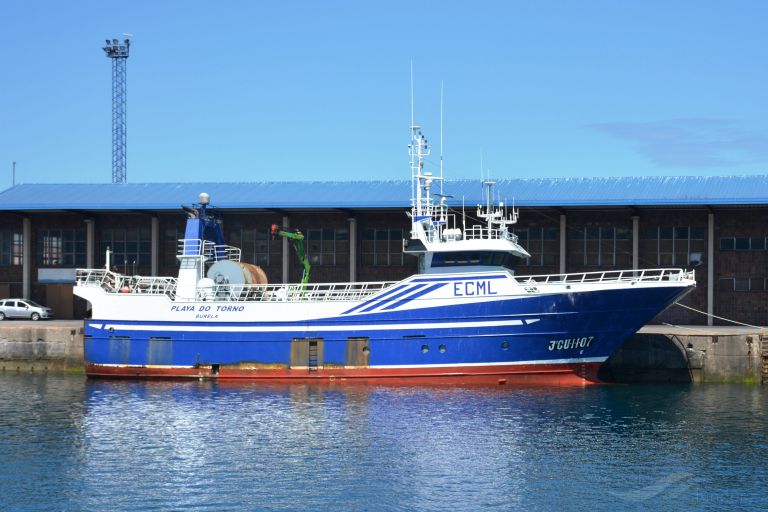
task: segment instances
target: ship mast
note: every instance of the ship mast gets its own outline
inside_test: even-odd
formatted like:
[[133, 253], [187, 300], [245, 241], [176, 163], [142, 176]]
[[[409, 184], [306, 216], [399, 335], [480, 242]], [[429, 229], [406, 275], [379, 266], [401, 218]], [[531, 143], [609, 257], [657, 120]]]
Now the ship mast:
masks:
[[[482, 183], [486, 188], [486, 202], [485, 209], [480, 205], [478, 205], [477, 216], [486, 220], [487, 224], [487, 239], [498, 238], [504, 238], [507, 233], [507, 226], [514, 224], [518, 221], [519, 212], [515, 209], [513, 204], [511, 213], [507, 214], [504, 203], [499, 202], [497, 207], [494, 206], [493, 199], [493, 186], [497, 183], [489, 179]], [[498, 231], [494, 228], [497, 227]]]
[[414, 221], [418, 217], [428, 216], [432, 215], [432, 201], [430, 195], [430, 191], [433, 180], [438, 179], [433, 177], [431, 172], [424, 172], [423, 169], [425, 157], [429, 156], [430, 150], [427, 139], [425, 138], [418, 125], [412, 124], [411, 129], [411, 142], [408, 147], [410, 159], [412, 183], [412, 193], [414, 194], [411, 201], [413, 209]]

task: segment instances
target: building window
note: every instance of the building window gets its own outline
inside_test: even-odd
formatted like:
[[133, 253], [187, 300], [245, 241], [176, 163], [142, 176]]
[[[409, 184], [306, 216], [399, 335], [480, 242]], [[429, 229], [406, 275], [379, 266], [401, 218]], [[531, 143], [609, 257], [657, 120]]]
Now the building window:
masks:
[[528, 228], [515, 229], [514, 232], [518, 237], [518, 242], [531, 256], [530, 258], [521, 262], [520, 266], [555, 266], [559, 253], [559, 228], [530, 227]]
[[266, 267], [272, 263], [272, 256], [278, 256], [281, 254], [281, 242], [279, 239], [271, 240], [271, 235], [270, 228], [247, 228], [235, 227], [229, 233], [227, 237], [227, 243], [235, 247], [240, 248], [242, 252], [241, 259], [243, 261]]
[[163, 231], [161, 248], [162, 246], [162, 255], [161, 257], [162, 265], [168, 267], [174, 267], [178, 265], [178, 260], [176, 256], [178, 254], [179, 240], [184, 238], [184, 231], [174, 228], [168, 228]]
[[105, 229], [101, 230], [100, 237], [101, 246], [100, 255], [100, 264], [104, 264], [105, 260], [106, 250], [109, 248], [112, 253], [111, 258], [112, 265], [121, 266], [132, 269], [137, 265], [151, 265], [151, 232], [149, 228], [131, 228], [129, 229]]
[[762, 251], [767, 249], [766, 237], [721, 237], [720, 242], [720, 251], [727, 251], [733, 250], [742, 251], [749, 250], [756, 251]]
[[575, 242], [572, 246], [572, 250], [577, 263], [587, 266], [615, 266], [619, 264], [626, 265], [631, 253], [630, 230], [625, 228], [588, 226], [590, 227], [578, 228], [569, 231], [570, 237]]
[[305, 234], [305, 243], [307, 256], [311, 264], [315, 266], [331, 266], [348, 264], [349, 260], [349, 234], [346, 228], [326, 228], [322, 229], [308, 229]]
[[663, 267], [677, 265], [677, 266], [694, 265], [702, 263], [705, 249], [705, 229], [686, 226], [658, 226], [648, 228], [643, 231], [644, 247], [646, 253], [656, 252], [656, 264]]
[[13, 265], [22, 265], [23, 245], [23, 236], [21, 232], [19, 232], [8, 230], [2, 230], [0, 233], [0, 265], [6, 266]]
[[43, 266], [72, 266], [85, 265], [86, 261], [86, 235], [84, 229], [50, 229], [37, 231], [37, 264]]
[[362, 255], [362, 263], [365, 265], [376, 266], [403, 266], [403, 229], [378, 228], [376, 229], [365, 229], [363, 232]]
[[718, 291], [757, 292], [762, 292], [767, 290], [768, 288], [765, 277], [728, 277], [718, 279]]

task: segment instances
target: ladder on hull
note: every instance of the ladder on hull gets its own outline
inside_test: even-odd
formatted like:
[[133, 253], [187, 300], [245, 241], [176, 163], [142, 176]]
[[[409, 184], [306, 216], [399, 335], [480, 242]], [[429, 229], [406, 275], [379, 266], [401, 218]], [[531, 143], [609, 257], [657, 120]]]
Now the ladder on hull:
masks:
[[318, 341], [310, 341], [308, 347], [308, 372], [317, 372], [318, 368]]

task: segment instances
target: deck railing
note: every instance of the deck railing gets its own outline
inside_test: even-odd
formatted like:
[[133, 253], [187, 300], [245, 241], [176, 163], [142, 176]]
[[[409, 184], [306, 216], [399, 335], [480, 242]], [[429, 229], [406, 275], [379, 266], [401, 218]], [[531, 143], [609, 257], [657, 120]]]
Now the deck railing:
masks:
[[474, 225], [468, 228], [464, 231], [463, 240], [476, 240], [480, 239], [484, 240], [491, 239], [499, 239], [517, 242], [518, 238], [515, 234], [506, 230], [498, 229], [490, 229], [481, 225]]
[[259, 285], [255, 284], [243, 285], [216, 285], [197, 289], [197, 300], [220, 301], [264, 301], [275, 302], [282, 301], [295, 302], [350, 301], [355, 301], [374, 294], [394, 284], [396, 282], [366, 282], [362, 283], [331, 283], [308, 285], [304, 287], [298, 284]]
[[[307, 285], [293, 284], [259, 285], [255, 284], [215, 285], [198, 288], [195, 300], [218, 301], [291, 301], [354, 301], [376, 293], [390, 286], [396, 282], [360, 282], [358, 283], [334, 283]], [[128, 293], [150, 295], [165, 295], [175, 299], [177, 278], [161, 277], [127, 276], [102, 269], [78, 269], [76, 275], [77, 286], [90, 286], [101, 287], [108, 293]]]
[[[357, 301], [373, 295], [393, 285], [394, 281], [382, 282], [336, 283], [322, 283], [303, 286], [299, 284], [280, 284], [270, 285], [248, 284], [233, 284], [203, 286], [197, 289], [195, 298], [190, 300], [240, 302], [252, 301], [259, 302], [294, 302]], [[687, 280], [694, 280], [694, 272], [680, 269], [651, 269], [640, 270], [604, 271], [549, 275], [514, 276], [515, 281], [522, 286], [547, 286], [579, 284], [610, 284], [640, 282], [673, 282]], [[172, 299], [176, 297], [177, 278], [160, 277], [127, 276], [102, 269], [78, 269], [76, 276], [77, 285], [101, 287], [108, 293], [129, 293], [147, 295], [166, 295]]]
[[103, 269], [78, 269], [76, 273], [76, 282], [78, 286], [95, 286], [103, 288], [106, 292], [119, 293], [136, 293], [154, 295], [167, 295], [174, 297], [178, 278], [168, 277], [127, 276]]
[[563, 274], [553, 274], [522, 276], [516, 274], [515, 279], [521, 285], [532, 284], [539, 285], [573, 283], [605, 283], [638, 282], [651, 282], [695, 280], [695, 272], [679, 269], [657, 269], [600, 271]]
[[203, 256], [209, 261], [231, 260], [239, 262], [241, 258], [241, 249], [233, 246], [225, 245], [219, 245], [209, 241], [198, 239], [178, 239], [178, 256]]

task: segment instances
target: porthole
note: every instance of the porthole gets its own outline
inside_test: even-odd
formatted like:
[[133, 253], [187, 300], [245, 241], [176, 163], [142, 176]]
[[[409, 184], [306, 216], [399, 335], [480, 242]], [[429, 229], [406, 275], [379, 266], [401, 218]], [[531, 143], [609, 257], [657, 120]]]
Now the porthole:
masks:
[[429, 346], [425, 344], [426, 345], [422, 345], [421, 348], [422, 353], [428, 353], [429, 349]]
[[362, 351], [364, 352], [362, 353], [368, 354], [370, 352], [370, 348], [368, 346], [364, 346], [366, 347], [363, 347]]
[[439, 347], [439, 352], [441, 353], [445, 353], [447, 349], [446, 345], [442, 344]]
[[501, 343], [501, 347], [503, 350], [507, 350], [509, 348], [510, 344], [508, 341], [505, 341]]

